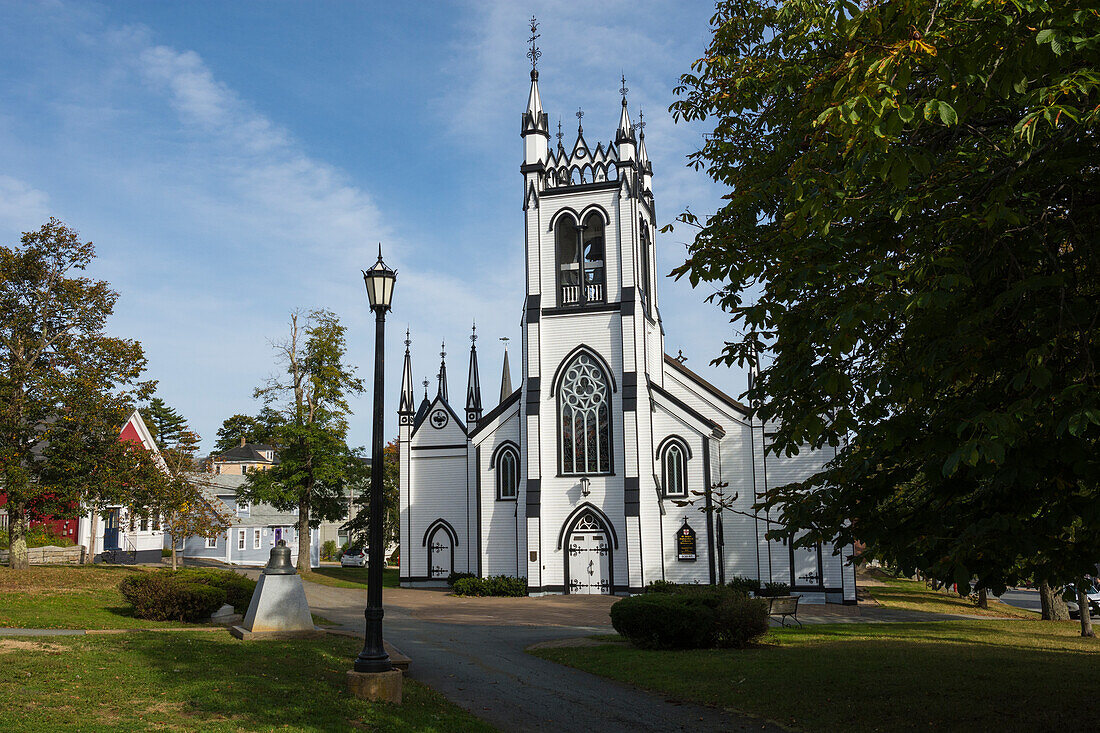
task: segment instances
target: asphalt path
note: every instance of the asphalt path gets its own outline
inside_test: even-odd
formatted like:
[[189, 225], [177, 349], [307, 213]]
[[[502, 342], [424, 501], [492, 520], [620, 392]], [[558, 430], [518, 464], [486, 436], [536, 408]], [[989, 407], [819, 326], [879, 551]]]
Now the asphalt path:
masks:
[[1026, 589], [1015, 589], [1013, 590], [1008, 590], [997, 598], [1003, 602], [1018, 608], [1041, 612], [1041, 602], [1038, 590]]

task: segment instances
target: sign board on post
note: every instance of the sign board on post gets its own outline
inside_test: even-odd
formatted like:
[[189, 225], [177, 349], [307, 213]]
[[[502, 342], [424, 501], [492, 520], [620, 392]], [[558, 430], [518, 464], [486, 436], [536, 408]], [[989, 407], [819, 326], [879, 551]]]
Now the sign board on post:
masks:
[[695, 561], [697, 558], [696, 541], [696, 532], [690, 527], [685, 519], [683, 524], [676, 534], [677, 559], [681, 561]]

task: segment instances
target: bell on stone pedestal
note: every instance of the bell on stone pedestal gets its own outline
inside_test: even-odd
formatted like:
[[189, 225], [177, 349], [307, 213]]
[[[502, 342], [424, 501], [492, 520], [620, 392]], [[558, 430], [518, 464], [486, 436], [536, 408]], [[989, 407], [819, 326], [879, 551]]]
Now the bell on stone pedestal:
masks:
[[280, 539], [270, 553], [269, 560], [263, 571], [263, 575], [291, 575], [296, 574], [296, 568], [291, 562], [291, 552], [285, 540]]

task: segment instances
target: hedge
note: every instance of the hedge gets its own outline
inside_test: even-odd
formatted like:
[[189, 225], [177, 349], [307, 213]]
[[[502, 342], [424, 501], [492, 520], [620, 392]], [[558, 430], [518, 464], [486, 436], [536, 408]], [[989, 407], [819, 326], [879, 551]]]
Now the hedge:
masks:
[[518, 597], [527, 596], [527, 579], [501, 575], [486, 578], [470, 577], [462, 577], [455, 580], [453, 584], [453, 591], [456, 596], [487, 596]]
[[740, 648], [748, 645], [766, 633], [769, 627], [767, 603], [724, 586], [701, 586], [696, 589], [652, 592], [622, 599], [612, 606], [610, 614], [614, 628], [638, 647], [660, 649], [716, 648]]
[[257, 582], [231, 571], [215, 569], [188, 569], [174, 571], [162, 570], [126, 577], [119, 586], [121, 593], [132, 606], [136, 617], [154, 620], [174, 620], [202, 622], [227, 602], [238, 613], [245, 614]]

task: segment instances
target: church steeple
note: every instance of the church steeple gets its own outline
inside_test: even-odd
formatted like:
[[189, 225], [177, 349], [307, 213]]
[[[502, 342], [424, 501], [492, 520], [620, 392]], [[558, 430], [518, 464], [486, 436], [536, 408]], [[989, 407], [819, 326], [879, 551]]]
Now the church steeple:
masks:
[[[619, 146], [619, 155], [621, 159], [633, 157], [633, 146], [636, 141], [634, 130], [628, 111], [627, 100], [627, 96], [628, 89], [625, 82], [625, 74], [621, 78], [622, 86], [620, 90], [622, 98], [620, 119], [615, 140], [617, 146]], [[630, 146], [630, 155], [625, 155], [622, 149], [624, 145]]]
[[472, 326], [471, 341], [471, 346], [466, 407], [467, 424], [475, 424], [480, 419], [482, 412], [482, 403], [476, 347], [476, 324]]
[[437, 397], [442, 398], [444, 401], [449, 403], [447, 385], [446, 367], [445, 360], [446, 355], [445, 346], [445, 341], [441, 345], [441, 363], [438, 375], [438, 386]]
[[399, 415], [409, 415], [413, 414], [415, 410], [411, 371], [411, 363], [409, 330], [407, 328], [405, 343], [406, 348], [404, 358], [401, 392], [399, 408]]
[[504, 342], [505, 348], [503, 363], [500, 394], [499, 401], [502, 402], [514, 392], [511, 381], [507, 346], [509, 339], [508, 337], [502, 337], [500, 340]]
[[539, 92], [537, 62], [542, 53], [535, 43], [539, 36], [537, 31], [538, 23], [533, 16], [530, 23], [531, 35], [529, 39], [530, 47], [527, 55], [532, 64], [531, 73], [531, 85], [527, 107], [523, 115], [521, 127], [521, 135], [524, 139], [525, 156], [524, 163], [528, 165], [546, 162], [549, 137], [548, 118], [543, 109]]

